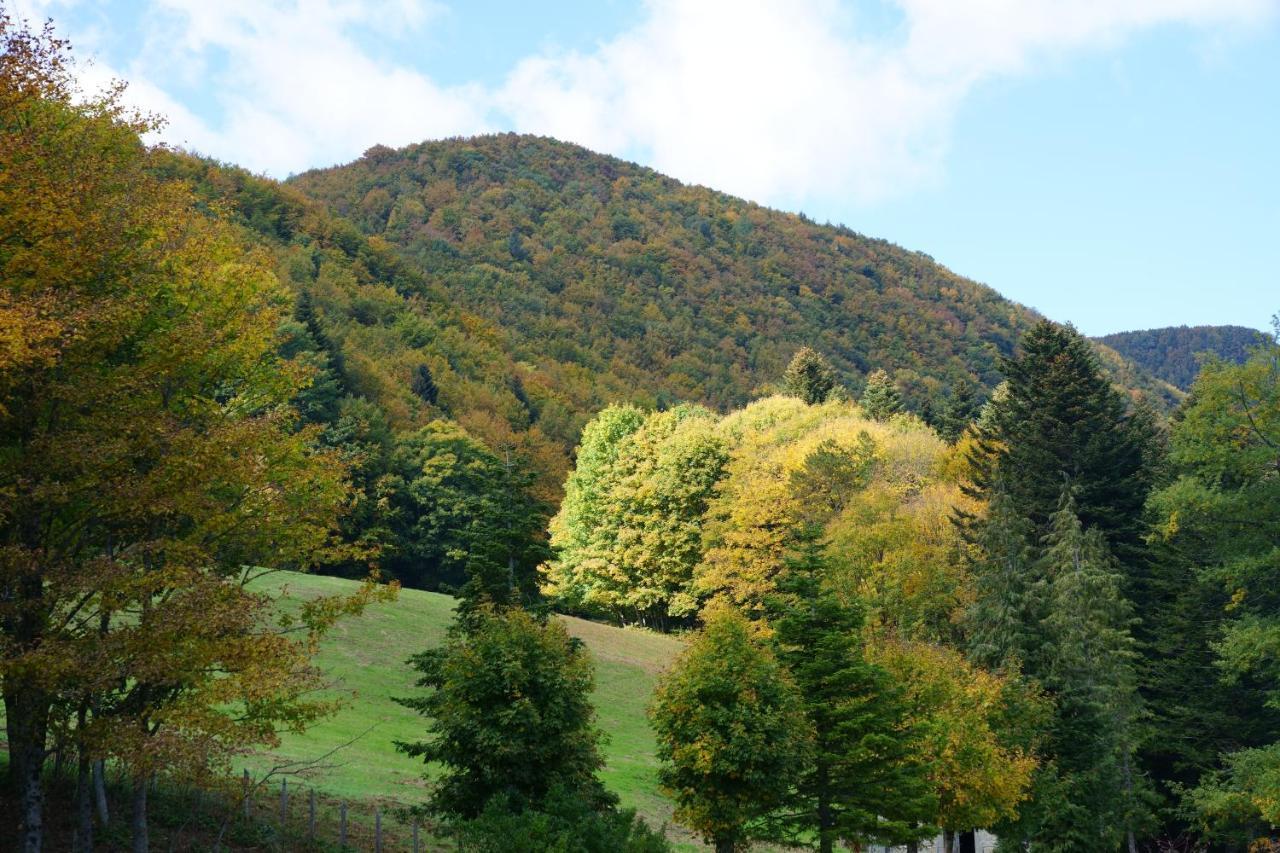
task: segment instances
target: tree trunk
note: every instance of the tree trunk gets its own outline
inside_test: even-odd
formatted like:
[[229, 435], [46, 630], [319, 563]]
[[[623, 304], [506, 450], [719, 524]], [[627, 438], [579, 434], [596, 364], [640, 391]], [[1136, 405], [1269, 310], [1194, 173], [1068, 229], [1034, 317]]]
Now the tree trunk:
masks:
[[959, 849], [960, 853], [977, 853], [976, 848], [976, 832], [973, 830], [966, 830], [959, 834]]
[[943, 832], [943, 841], [944, 853], [956, 853], [956, 847], [955, 845], [956, 835], [953, 830], [945, 829]]
[[[76, 853], [93, 853], [94, 846], [93, 827], [93, 795], [92, 786], [93, 766], [82, 744], [77, 751], [77, 779], [75, 800], [76, 810], [76, 825], [73, 846]], [[82, 712], [80, 717], [83, 728], [84, 716]]]
[[715, 853], [734, 853], [736, 844], [732, 838], [717, 838], [714, 843]]
[[46, 755], [46, 745], [49, 702], [44, 692], [34, 685], [11, 677], [4, 682], [4, 697], [10, 766], [10, 780], [20, 805], [19, 814], [20, 824], [16, 849], [26, 853], [39, 853], [42, 847], [43, 829], [43, 791], [41, 778]]
[[914, 841], [909, 841], [906, 846], [907, 853], [919, 853], [919, 847], [918, 842]]
[[105, 761], [100, 759], [93, 763], [93, 783], [97, 814], [100, 824], [105, 828], [109, 823], [109, 810], [105, 780]]
[[139, 776], [134, 778], [132, 801], [131, 833], [132, 845], [132, 853], [149, 853], [147, 802], [149, 780], [148, 776]]
[[834, 826], [834, 819], [828, 794], [829, 780], [827, 764], [823, 763], [816, 768], [815, 781], [815, 786], [817, 790], [817, 813], [819, 832], [819, 853], [833, 853], [835, 837]]

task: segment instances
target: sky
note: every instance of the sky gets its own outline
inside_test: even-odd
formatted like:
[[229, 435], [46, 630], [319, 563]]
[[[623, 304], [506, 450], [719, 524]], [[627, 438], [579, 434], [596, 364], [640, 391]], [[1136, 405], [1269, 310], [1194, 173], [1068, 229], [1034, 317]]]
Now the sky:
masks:
[[1184, 324], [1237, 324], [1266, 329], [1280, 302], [1280, 0], [571, 0], [539, 3], [509, 0], [0, 0], [20, 18], [49, 19], [73, 44], [87, 88], [124, 78], [134, 104], [168, 117], [162, 140], [277, 177], [348, 161], [371, 146], [509, 130], [548, 135], [641, 163], [677, 178], [858, 230], [930, 255], [950, 268], [1089, 334]]

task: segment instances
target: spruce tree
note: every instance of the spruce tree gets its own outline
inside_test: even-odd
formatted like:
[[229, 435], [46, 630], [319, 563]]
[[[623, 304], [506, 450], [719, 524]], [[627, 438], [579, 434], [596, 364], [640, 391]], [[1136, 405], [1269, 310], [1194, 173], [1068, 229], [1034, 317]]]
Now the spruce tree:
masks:
[[1034, 669], [1038, 662], [1039, 624], [1042, 614], [1043, 584], [1038, 576], [1030, 522], [1017, 513], [1009, 496], [998, 490], [990, 499], [986, 517], [978, 527], [975, 541], [979, 555], [972, 567], [975, 585], [975, 598], [966, 620], [969, 655], [974, 662], [993, 671], [1018, 672], [1029, 666]]
[[988, 498], [997, 479], [1019, 513], [1031, 521], [1040, 536], [1048, 531], [1050, 518], [1057, 510], [1064, 481], [1072, 484], [1081, 521], [1087, 528], [1097, 528], [1122, 562], [1131, 567], [1137, 562], [1143, 530], [1141, 512], [1152, 481], [1149, 452], [1154, 437], [1149, 419], [1131, 417], [1125, 400], [1103, 375], [1088, 341], [1073, 329], [1042, 321], [1022, 337], [1019, 355], [1002, 361], [1008, 390], [995, 406], [974, 456], [978, 496]]
[[901, 691], [887, 671], [864, 658], [861, 635], [863, 616], [860, 610], [842, 603], [823, 582], [829, 563], [812, 528], [801, 535], [794, 555], [788, 559], [768, 607], [776, 653], [795, 681], [814, 734], [813, 750], [784, 807], [770, 820], [774, 837], [793, 843], [813, 843], [822, 853], [830, 853], [838, 841], [899, 843], [919, 841], [935, 832], [928, 822], [937, 812], [937, 804], [917, 750], [919, 734], [908, 720], [908, 709]]
[[1084, 527], [1077, 513], [1074, 497], [1068, 489], [1061, 497], [1059, 509], [1050, 516], [1049, 530], [1044, 539], [1040, 570], [1047, 584], [1042, 681], [1056, 701], [1050, 746], [1062, 786], [1063, 803], [1049, 814], [1040, 829], [1038, 846], [1067, 850], [1112, 850], [1127, 837], [1133, 850], [1133, 834], [1142, 818], [1143, 798], [1135, 765], [1140, 707], [1135, 674], [1136, 653], [1131, 631], [1134, 610], [1123, 594], [1121, 576], [1100, 531]]
[[953, 385], [950, 395], [937, 418], [937, 431], [948, 443], [955, 443], [969, 426], [977, 419], [982, 409], [978, 394], [978, 390], [969, 378], [963, 377]]
[[866, 415], [874, 420], [885, 421], [904, 410], [899, 390], [889, 375], [883, 369], [877, 369], [868, 376], [863, 394], [859, 400], [859, 404]]
[[828, 361], [808, 346], [801, 348], [795, 355], [784, 373], [784, 391], [787, 395], [799, 398], [810, 405], [822, 404], [831, 396], [837, 385], [834, 371]]

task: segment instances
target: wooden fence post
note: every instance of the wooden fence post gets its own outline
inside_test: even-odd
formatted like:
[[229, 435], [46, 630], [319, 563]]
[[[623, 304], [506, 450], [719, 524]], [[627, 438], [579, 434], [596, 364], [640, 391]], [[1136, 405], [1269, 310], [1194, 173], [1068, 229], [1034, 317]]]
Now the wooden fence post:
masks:
[[288, 813], [288, 803], [289, 799], [287, 783], [287, 779], [282, 778], [281, 782], [280, 805], [280, 823], [282, 830], [286, 824]]
[[309, 838], [314, 839], [315, 835], [316, 815], [316, 798], [315, 789], [311, 788], [309, 798]]
[[417, 820], [415, 820], [412, 829], [412, 835], [413, 853], [420, 853], [419, 840], [419, 825]]
[[246, 767], [243, 772], [243, 813], [245, 818], [248, 819], [251, 817], [251, 799], [250, 795], [251, 787], [249, 770]]
[[340, 805], [340, 823], [339, 842], [340, 848], [345, 848], [347, 844], [347, 805], [344, 800]]
[[380, 809], [375, 805], [375, 853], [381, 853], [382, 849], [381, 816]]

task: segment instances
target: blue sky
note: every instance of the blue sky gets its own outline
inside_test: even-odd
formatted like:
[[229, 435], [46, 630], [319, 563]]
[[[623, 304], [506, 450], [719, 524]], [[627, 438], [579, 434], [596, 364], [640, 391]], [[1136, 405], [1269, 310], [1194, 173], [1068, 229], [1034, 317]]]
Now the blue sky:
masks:
[[544, 133], [641, 162], [672, 175], [900, 243], [1090, 334], [1176, 324], [1233, 323], [1266, 328], [1280, 298], [1280, 0], [602, 0], [553, 3], [336, 0], [8, 0], [20, 15], [51, 18], [93, 64], [83, 72], [87, 85], [123, 76], [136, 103], [169, 116], [166, 140], [276, 176], [353, 159], [369, 146], [500, 130]]

